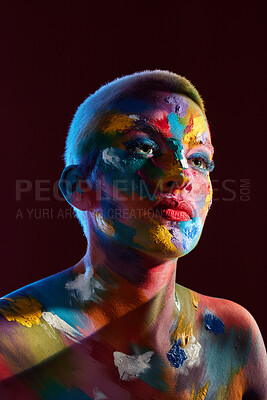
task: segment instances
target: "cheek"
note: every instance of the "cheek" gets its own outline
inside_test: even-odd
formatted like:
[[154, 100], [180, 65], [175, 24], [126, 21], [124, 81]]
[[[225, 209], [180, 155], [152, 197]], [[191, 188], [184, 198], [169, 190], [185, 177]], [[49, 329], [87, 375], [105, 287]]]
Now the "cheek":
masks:
[[196, 173], [194, 177], [194, 183], [193, 187], [192, 196], [194, 198], [197, 208], [198, 211], [200, 215], [201, 219], [205, 219], [206, 216], [211, 203], [212, 197], [212, 189], [211, 182], [208, 174], [206, 177], [204, 174]]

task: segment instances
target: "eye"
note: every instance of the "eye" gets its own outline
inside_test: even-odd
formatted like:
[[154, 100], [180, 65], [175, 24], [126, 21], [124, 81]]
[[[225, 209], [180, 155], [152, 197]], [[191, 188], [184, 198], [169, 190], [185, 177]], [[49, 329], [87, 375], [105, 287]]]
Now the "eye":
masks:
[[143, 144], [138, 147], [136, 147], [136, 152], [140, 153], [141, 154], [152, 155], [153, 153], [153, 149], [154, 151], [153, 147], [147, 144]]
[[206, 166], [205, 162], [202, 158], [198, 157], [193, 157], [191, 160], [192, 164], [193, 164], [198, 167], [200, 168], [204, 168], [202, 169], [206, 168]]
[[158, 145], [153, 141], [147, 138], [141, 138], [139, 139], [134, 139], [126, 143], [124, 143], [125, 147], [132, 153], [136, 155], [138, 155], [142, 157], [146, 157], [150, 158], [151, 157], [155, 154], [158, 149]]
[[197, 153], [192, 155], [188, 158], [188, 163], [194, 167], [199, 168], [197, 169], [205, 170], [209, 172], [211, 172], [214, 168], [214, 161], [210, 160], [208, 156], [204, 154]]

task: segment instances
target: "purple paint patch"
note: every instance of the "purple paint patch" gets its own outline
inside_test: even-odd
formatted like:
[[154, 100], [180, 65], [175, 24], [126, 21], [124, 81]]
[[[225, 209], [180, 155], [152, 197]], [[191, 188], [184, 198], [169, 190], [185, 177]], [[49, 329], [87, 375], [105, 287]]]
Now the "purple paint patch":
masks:
[[215, 335], [224, 333], [225, 331], [225, 326], [222, 320], [210, 312], [205, 313], [204, 322], [206, 330], [208, 330], [214, 333]]
[[184, 350], [180, 347], [181, 345], [181, 339], [180, 339], [174, 343], [171, 349], [167, 354], [167, 357], [171, 365], [176, 368], [183, 365], [184, 361], [188, 358], [187, 357]]
[[165, 100], [168, 104], [172, 104], [172, 109], [173, 113], [177, 114], [178, 116], [182, 118], [186, 116], [187, 111], [189, 104], [187, 100], [183, 98], [178, 95], [173, 94], [173, 95], [168, 96]]

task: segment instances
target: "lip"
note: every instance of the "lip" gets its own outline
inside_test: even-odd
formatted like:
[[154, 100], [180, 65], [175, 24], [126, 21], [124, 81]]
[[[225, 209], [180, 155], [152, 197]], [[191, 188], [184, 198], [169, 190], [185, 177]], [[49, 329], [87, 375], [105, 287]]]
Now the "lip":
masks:
[[161, 216], [166, 219], [174, 221], [187, 221], [193, 218], [194, 212], [193, 208], [190, 203], [184, 200], [185, 199], [180, 199], [173, 197], [165, 197], [160, 200], [159, 200], [154, 208], [155, 210], [159, 210], [161, 212]]

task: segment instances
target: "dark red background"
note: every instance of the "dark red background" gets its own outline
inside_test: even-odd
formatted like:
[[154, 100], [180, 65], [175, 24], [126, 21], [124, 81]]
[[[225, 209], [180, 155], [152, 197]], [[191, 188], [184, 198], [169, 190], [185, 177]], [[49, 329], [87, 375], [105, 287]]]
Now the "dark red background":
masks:
[[[265, 14], [259, 2], [237, 1], [232, 2], [196, 1], [154, 1], [135, 2], [79, 1], [66, 2], [14, 1], [1, 5], [1, 112], [3, 119], [1, 130], [1, 268], [0, 295], [4, 295], [22, 286], [55, 273], [76, 263], [84, 254], [87, 245], [80, 228], [74, 217], [57, 218], [58, 211], [69, 209], [68, 205], [56, 199], [51, 188], [60, 175], [63, 168], [62, 157], [66, 132], [76, 107], [102, 84], [124, 74], [147, 69], [167, 69], [186, 76], [196, 85], [205, 100], [216, 152], [216, 168], [212, 175], [216, 198], [207, 220], [203, 235], [197, 248], [178, 263], [178, 282], [207, 295], [228, 298], [246, 307], [255, 317], [266, 339], [267, 335], [265, 299], [266, 284], [265, 273], [265, 196], [265, 168], [264, 141], [266, 92], [263, 88], [264, 71], [263, 56]], [[38, 200], [36, 190], [21, 194], [21, 200], [16, 200], [16, 180], [30, 180], [34, 186], [36, 180], [48, 180], [41, 185], [49, 191], [41, 193], [51, 200]], [[242, 178], [249, 181], [249, 201], [243, 201], [240, 194]], [[49, 209], [49, 217], [37, 218], [42, 209]], [[36, 215], [29, 218], [26, 210], [39, 209]], [[24, 218], [16, 216], [20, 209]], [[226, 190], [223, 185], [233, 190], [235, 194]]]

